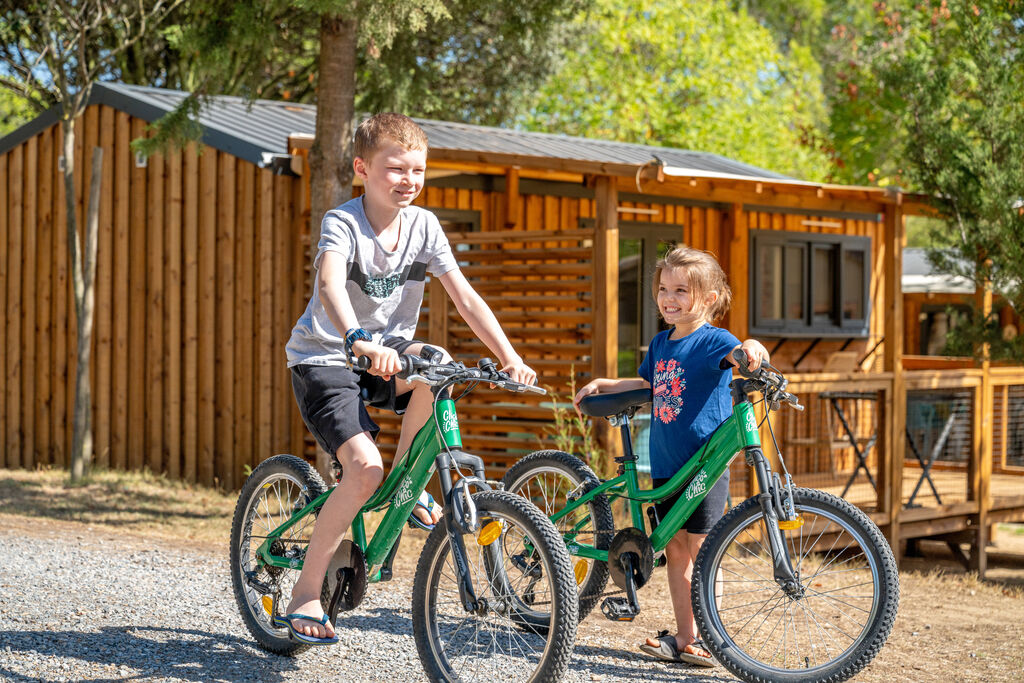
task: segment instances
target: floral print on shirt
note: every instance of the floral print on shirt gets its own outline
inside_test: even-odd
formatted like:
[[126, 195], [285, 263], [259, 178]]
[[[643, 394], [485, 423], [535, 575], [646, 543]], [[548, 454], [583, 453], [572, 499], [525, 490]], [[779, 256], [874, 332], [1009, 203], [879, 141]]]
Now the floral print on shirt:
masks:
[[686, 387], [686, 380], [682, 376], [685, 369], [674, 359], [656, 361], [654, 374], [653, 393], [654, 400], [653, 413], [662, 423], [667, 424], [673, 422], [682, 410], [683, 402], [682, 394]]

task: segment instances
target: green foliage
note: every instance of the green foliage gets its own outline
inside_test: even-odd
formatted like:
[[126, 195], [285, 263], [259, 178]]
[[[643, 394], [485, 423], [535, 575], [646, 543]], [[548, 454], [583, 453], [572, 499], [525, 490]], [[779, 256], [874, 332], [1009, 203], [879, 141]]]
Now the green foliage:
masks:
[[569, 47], [574, 34], [569, 28], [569, 21], [583, 4], [583, 0], [522, 0], [516, 1], [452, 0], [446, 3], [447, 16], [434, 19], [421, 31], [407, 31], [395, 36], [389, 48], [380, 51], [379, 56], [363, 54], [358, 80], [357, 108], [366, 111], [395, 110], [422, 117], [495, 125], [507, 122], [524, 109], [529, 96], [549, 73], [558, 54]]
[[[902, 132], [896, 151], [903, 162], [899, 181], [936, 198], [933, 205], [943, 220], [935, 224], [929, 234], [932, 244], [950, 248], [930, 250], [929, 257], [940, 272], [966, 277], [982, 288], [988, 281], [1017, 312], [1024, 306], [1024, 283], [1020, 276], [1020, 264], [1024, 262], [1024, 215], [1020, 209], [1024, 183], [1024, 69], [1024, 23], [1020, 18], [1020, 3], [1001, 0], [944, 0], [901, 9], [878, 2], [877, 23], [869, 41], [856, 48], [863, 57], [864, 71], [878, 88], [874, 99], [890, 129]], [[973, 329], [977, 344], [987, 338], [985, 322], [962, 329], [962, 335]]]
[[780, 172], [811, 179], [822, 179], [828, 170], [828, 156], [807, 143], [817, 137], [825, 112], [821, 93], [820, 70], [808, 49], [794, 42], [786, 55], [779, 49], [771, 32], [743, 11], [735, 12], [725, 0], [596, 0], [594, 8], [577, 19], [578, 45], [567, 52], [558, 72], [541, 88], [522, 124], [531, 129], [712, 152]]
[[0, 138], [16, 129], [33, 118], [37, 112], [25, 98], [11, 91], [0, 88]]
[[598, 445], [591, 421], [582, 418], [572, 406], [572, 399], [576, 393], [575, 371], [573, 367], [570, 371], [571, 378], [567, 385], [569, 390], [565, 402], [553, 387], [546, 387], [550, 395], [553, 425], [543, 428], [547, 438], [540, 438], [541, 448], [554, 448], [580, 457], [601, 477], [608, 477], [615, 466], [608, 454]]
[[1018, 334], [1011, 336], [1005, 335], [999, 321], [998, 311], [993, 311], [987, 318], [975, 306], [968, 314], [950, 307], [946, 311], [952, 323], [948, 332], [942, 353], [949, 356], [980, 357], [979, 349], [983, 343], [989, 345], [989, 359], [1024, 363], [1024, 335]]

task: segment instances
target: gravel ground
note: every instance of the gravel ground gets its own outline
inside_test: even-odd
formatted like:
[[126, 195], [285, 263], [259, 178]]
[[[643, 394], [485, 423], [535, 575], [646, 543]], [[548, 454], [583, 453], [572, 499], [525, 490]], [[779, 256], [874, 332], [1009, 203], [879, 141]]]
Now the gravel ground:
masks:
[[[43, 531], [0, 528], [0, 680], [13, 682], [40, 681], [340, 681], [424, 680], [413, 639], [410, 607], [413, 572], [407, 571], [387, 585], [371, 585], [362, 606], [338, 621], [339, 646], [313, 649], [293, 658], [271, 655], [257, 648], [239, 620], [226, 563], [226, 552], [206, 547], [179, 548], [169, 543], [70, 525], [56, 525]], [[616, 646], [609, 647], [601, 636], [581, 627], [573, 661], [565, 680], [732, 681], [720, 668], [711, 672], [652, 661]]]

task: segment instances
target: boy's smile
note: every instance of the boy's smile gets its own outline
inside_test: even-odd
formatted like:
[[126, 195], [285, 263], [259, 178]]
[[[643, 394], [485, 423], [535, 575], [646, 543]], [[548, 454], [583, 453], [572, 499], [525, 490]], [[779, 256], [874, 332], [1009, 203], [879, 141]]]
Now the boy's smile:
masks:
[[424, 187], [426, 160], [426, 150], [410, 150], [392, 141], [385, 141], [384, 145], [367, 160], [360, 158], [355, 159], [354, 168], [357, 175], [363, 180], [366, 199], [377, 208], [397, 210], [411, 205]]

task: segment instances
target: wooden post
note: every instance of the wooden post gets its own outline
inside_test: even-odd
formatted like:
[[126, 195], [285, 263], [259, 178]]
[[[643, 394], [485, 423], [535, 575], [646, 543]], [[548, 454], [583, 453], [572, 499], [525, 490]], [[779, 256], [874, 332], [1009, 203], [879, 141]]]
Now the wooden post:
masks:
[[885, 318], [883, 364], [884, 371], [893, 373], [892, 387], [880, 417], [885, 423], [878, 425], [883, 436], [884, 450], [879, 462], [878, 509], [888, 516], [887, 536], [898, 563], [901, 558], [900, 548], [899, 515], [902, 508], [902, 479], [905, 450], [906, 408], [906, 388], [902, 368], [903, 340], [902, 253], [905, 240], [905, 223], [900, 203], [898, 198], [896, 203], [886, 205], [884, 212], [884, 300], [888, 308]]
[[[991, 506], [990, 494], [993, 460], [993, 439], [992, 414], [994, 401], [991, 374], [990, 349], [988, 343], [981, 346], [982, 384], [976, 390], [974, 405], [975, 409], [975, 424], [970, 473], [970, 498], [978, 502], [978, 513], [972, 517], [975, 535], [970, 556], [970, 569], [977, 571], [982, 579], [987, 569], [986, 547], [988, 540], [988, 512]], [[992, 291], [990, 282], [986, 280], [983, 287], [975, 292], [976, 305], [985, 320], [992, 314]]]
[[[617, 207], [618, 195], [614, 178], [600, 175], [595, 182], [595, 224], [593, 295], [592, 378], [617, 377], [618, 333], [619, 232]], [[611, 457], [617, 457], [621, 451], [621, 445], [616, 434], [605, 420], [595, 420], [595, 429], [599, 446]]]
[[505, 206], [506, 210], [505, 228], [512, 230], [519, 229], [520, 219], [520, 202], [519, 185], [520, 169], [517, 165], [508, 168], [506, 175]]
[[428, 287], [429, 304], [428, 323], [429, 330], [428, 341], [432, 344], [448, 349], [449, 344], [448, 333], [449, 298], [439, 278], [431, 277]]

